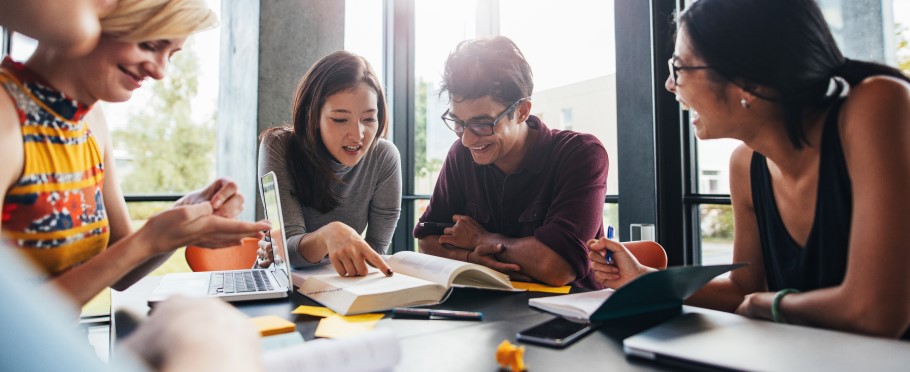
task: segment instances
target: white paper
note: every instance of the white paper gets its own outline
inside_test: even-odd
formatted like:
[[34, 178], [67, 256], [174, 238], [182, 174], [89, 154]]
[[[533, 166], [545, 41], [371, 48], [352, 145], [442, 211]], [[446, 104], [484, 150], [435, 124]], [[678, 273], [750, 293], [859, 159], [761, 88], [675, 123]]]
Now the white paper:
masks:
[[338, 339], [318, 339], [264, 354], [264, 363], [267, 371], [290, 372], [376, 372], [393, 371], [395, 366], [399, 363], [401, 355], [400, 342], [390, 330], [376, 330], [353, 337]]

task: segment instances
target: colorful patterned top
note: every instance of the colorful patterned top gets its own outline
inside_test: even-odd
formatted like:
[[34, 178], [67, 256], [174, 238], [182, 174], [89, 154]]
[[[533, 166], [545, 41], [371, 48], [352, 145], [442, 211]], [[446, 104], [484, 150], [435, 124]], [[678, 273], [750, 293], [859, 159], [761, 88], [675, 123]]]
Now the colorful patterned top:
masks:
[[80, 103], [56, 90], [24, 65], [7, 58], [0, 65], [0, 83], [15, 103], [21, 127], [23, 145], [24, 165], [22, 175], [7, 191], [2, 206], [2, 236], [12, 241], [50, 275], [56, 275], [96, 255], [105, 249], [109, 240], [109, 225], [102, 195], [104, 172], [101, 152], [84, 118], [91, 107]]

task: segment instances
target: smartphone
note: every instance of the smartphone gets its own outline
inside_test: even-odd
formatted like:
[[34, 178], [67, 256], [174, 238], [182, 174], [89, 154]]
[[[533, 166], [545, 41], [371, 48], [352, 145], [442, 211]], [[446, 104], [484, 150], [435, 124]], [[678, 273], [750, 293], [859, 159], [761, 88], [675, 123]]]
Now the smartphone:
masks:
[[560, 348], [565, 347], [576, 341], [593, 330], [592, 324], [588, 323], [575, 321], [559, 317], [521, 331], [517, 333], [517, 340], [547, 346]]

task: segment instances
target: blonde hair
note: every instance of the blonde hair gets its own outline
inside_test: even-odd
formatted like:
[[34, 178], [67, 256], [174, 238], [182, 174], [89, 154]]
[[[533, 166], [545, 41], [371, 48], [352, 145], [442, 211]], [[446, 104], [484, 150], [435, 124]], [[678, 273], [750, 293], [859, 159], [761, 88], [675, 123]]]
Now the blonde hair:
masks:
[[218, 21], [214, 12], [205, 4], [204, 0], [120, 0], [114, 10], [100, 19], [102, 33], [112, 36], [118, 40], [135, 42], [186, 37], [193, 33], [217, 27]]

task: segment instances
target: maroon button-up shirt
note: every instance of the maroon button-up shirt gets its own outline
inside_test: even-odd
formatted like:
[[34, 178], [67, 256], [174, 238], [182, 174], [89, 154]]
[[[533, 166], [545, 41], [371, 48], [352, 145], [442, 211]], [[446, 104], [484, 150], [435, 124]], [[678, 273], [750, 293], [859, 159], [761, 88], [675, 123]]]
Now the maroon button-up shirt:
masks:
[[[609, 163], [607, 153], [601, 142], [593, 135], [568, 131], [548, 129], [536, 116], [530, 116], [527, 123], [531, 129], [540, 131], [535, 141], [515, 173], [507, 175], [493, 165], [479, 165], [474, 163], [470, 151], [458, 141], [452, 146], [444, 163], [429, 204], [420, 221], [449, 222], [455, 213], [471, 216], [488, 231], [515, 238], [532, 236], [561, 256], [575, 270], [576, 278], [572, 285], [583, 288], [598, 289], [602, 287], [592, 279], [585, 241], [603, 235], [602, 217]], [[413, 233], [416, 238], [442, 234], [441, 229], [417, 225]]]

